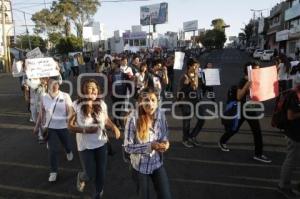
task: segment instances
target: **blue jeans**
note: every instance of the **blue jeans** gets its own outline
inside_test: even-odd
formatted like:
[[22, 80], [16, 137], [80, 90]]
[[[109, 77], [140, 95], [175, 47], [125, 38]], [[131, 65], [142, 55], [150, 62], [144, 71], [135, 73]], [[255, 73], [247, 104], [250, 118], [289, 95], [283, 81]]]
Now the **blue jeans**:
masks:
[[83, 170], [83, 172], [80, 172], [79, 175], [80, 181], [88, 182], [93, 181], [94, 183], [95, 188], [96, 192], [94, 197], [95, 199], [99, 199], [104, 186], [105, 173], [106, 169], [107, 161], [107, 145], [105, 144], [104, 146], [94, 149], [88, 149], [79, 152], [79, 155]]
[[58, 155], [60, 144], [60, 142], [63, 146], [67, 154], [71, 152], [71, 145], [70, 140], [69, 133], [67, 129], [50, 129], [49, 127], [48, 132], [48, 141], [49, 153], [50, 171], [53, 172], [58, 172]]
[[137, 188], [138, 198], [141, 199], [149, 199], [154, 197], [150, 197], [150, 186], [149, 182], [151, 178], [152, 181], [157, 194], [157, 199], [171, 199], [171, 194], [167, 174], [163, 166], [162, 166], [151, 174], [147, 175], [139, 172], [132, 168], [131, 168], [133, 180], [135, 181]]

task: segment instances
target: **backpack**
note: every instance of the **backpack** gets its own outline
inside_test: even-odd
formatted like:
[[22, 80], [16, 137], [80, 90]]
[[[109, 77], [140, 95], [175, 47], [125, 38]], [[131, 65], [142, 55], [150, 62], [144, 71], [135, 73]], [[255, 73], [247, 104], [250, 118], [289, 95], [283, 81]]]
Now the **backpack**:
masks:
[[291, 90], [288, 90], [288, 91], [281, 93], [276, 100], [275, 105], [275, 107], [272, 116], [271, 123], [272, 127], [277, 128], [281, 130], [285, 130], [286, 129], [288, 120], [287, 115], [288, 103], [291, 98], [292, 94], [295, 93]]
[[231, 118], [221, 118], [221, 122], [225, 127], [226, 128], [230, 128], [230, 130], [235, 131], [237, 130], [239, 121], [238, 106], [237, 95], [237, 91], [238, 87], [235, 85], [233, 85], [228, 89], [227, 94], [227, 100], [226, 107], [223, 113], [223, 115]]

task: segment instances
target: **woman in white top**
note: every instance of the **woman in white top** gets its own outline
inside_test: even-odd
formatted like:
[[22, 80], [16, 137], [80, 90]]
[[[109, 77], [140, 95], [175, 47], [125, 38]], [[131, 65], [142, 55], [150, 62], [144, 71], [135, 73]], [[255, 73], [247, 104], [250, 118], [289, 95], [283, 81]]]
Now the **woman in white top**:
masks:
[[67, 160], [70, 161], [74, 158], [71, 149], [70, 139], [67, 127], [68, 127], [67, 120], [69, 112], [72, 106], [72, 102], [69, 94], [63, 92], [59, 90], [58, 77], [51, 77], [48, 81], [48, 93], [42, 96], [41, 98], [39, 115], [34, 130], [35, 133], [38, 132], [39, 126], [42, 124], [44, 128], [48, 128], [47, 142], [48, 146], [50, 166], [50, 171], [49, 182], [54, 182], [57, 180], [58, 170], [58, 160], [59, 146], [61, 142], [67, 154]]
[[140, 72], [136, 73], [135, 76], [135, 80], [136, 92], [135, 90], [136, 97], [140, 92], [140, 91], [146, 87], [147, 80], [146, 82], [147, 74], [146, 75], [147, 70], [147, 65], [146, 63], [142, 63], [140, 67]]
[[103, 193], [104, 178], [105, 174], [107, 159], [107, 142], [108, 138], [105, 129], [107, 127], [112, 129], [117, 139], [120, 137], [120, 131], [111, 121], [107, 113], [107, 107], [104, 101], [99, 98], [100, 92], [98, 81], [91, 79], [84, 81], [81, 87], [81, 92], [84, 96], [80, 98], [73, 103], [74, 112], [70, 118], [69, 123], [69, 128], [72, 132], [77, 133], [76, 136], [77, 145], [82, 166], [84, 172], [79, 172], [77, 176], [77, 187], [78, 191], [83, 192], [85, 186], [88, 181], [93, 181], [96, 192], [94, 195], [94, 199], [100, 199]]
[[286, 57], [281, 57], [280, 59], [279, 57], [278, 63], [279, 63], [277, 67], [278, 74], [279, 86], [279, 92], [281, 93], [287, 90], [288, 88], [288, 84], [290, 69], [290, 64]]

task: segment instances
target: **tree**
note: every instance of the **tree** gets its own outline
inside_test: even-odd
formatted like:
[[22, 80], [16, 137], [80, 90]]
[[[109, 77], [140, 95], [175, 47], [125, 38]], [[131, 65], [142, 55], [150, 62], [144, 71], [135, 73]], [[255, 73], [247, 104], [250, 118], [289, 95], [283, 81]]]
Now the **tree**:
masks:
[[201, 43], [207, 48], [216, 48], [220, 49], [223, 48], [224, 44], [226, 41], [226, 36], [224, 32], [216, 29], [212, 29], [214, 30], [210, 30], [206, 31], [204, 35], [200, 37]]
[[100, 6], [100, 1], [90, 0], [59, 0], [53, 2], [50, 9], [44, 9], [34, 14], [32, 18], [36, 25], [35, 29], [37, 33], [45, 32], [49, 33], [50, 32], [59, 32], [64, 33], [65, 36], [70, 36], [71, 32], [71, 27], [72, 23], [75, 25], [78, 37], [82, 37], [83, 27], [87, 22], [91, 20], [92, 17], [97, 11], [98, 6]]
[[225, 31], [225, 27], [226, 25], [224, 20], [220, 18], [219, 18], [212, 20], [211, 25], [212, 27], [213, 25], [213, 29], [223, 31]]
[[61, 38], [56, 46], [56, 50], [61, 54], [66, 54], [70, 52], [79, 51], [82, 49], [82, 38], [79, 38], [73, 35], [68, 36], [70, 37], [65, 37]]
[[31, 43], [31, 48], [33, 49], [37, 47], [39, 47], [41, 51], [45, 52], [46, 48], [46, 43], [40, 36], [32, 35], [26, 36], [28, 35], [19, 35], [17, 39], [17, 44], [16, 44], [18, 48], [25, 49], [30, 49], [29, 44], [29, 38]]
[[55, 33], [49, 33], [48, 36], [49, 43], [50, 42], [54, 45], [52, 46], [56, 46], [59, 42], [62, 37], [63, 39], [63, 35], [61, 33], [53, 32]]
[[245, 34], [245, 38], [246, 40], [247, 46], [249, 46], [251, 37], [253, 33], [254, 24], [250, 22], [246, 25], [245, 24], [245, 28], [243, 29]]
[[90, 0], [78, 0], [75, 2], [75, 6], [78, 13], [78, 16], [74, 21], [76, 28], [78, 37], [82, 38], [83, 34], [83, 27], [86, 22], [90, 21], [92, 16], [96, 14], [98, 6], [100, 6], [100, 1]]
[[46, 9], [42, 9], [41, 11], [37, 12], [32, 16], [31, 20], [35, 23], [35, 27], [34, 29], [35, 33], [45, 33], [58, 32], [62, 30], [62, 28], [64, 25], [63, 15], [60, 13], [56, 12], [52, 12], [52, 10]]

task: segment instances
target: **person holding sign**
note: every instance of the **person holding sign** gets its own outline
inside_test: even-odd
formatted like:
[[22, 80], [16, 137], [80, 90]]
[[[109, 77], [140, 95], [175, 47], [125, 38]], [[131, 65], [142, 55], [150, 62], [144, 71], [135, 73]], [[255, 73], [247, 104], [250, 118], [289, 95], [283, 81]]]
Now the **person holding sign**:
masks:
[[271, 163], [271, 160], [264, 155], [263, 154], [263, 142], [261, 128], [258, 117], [258, 113], [252, 109], [257, 108], [255, 104], [251, 103], [247, 103], [250, 98], [250, 91], [251, 81], [249, 81], [248, 72], [248, 66], [252, 64], [252, 69], [260, 68], [257, 64], [253, 63], [247, 63], [244, 67], [244, 77], [240, 80], [237, 91], [236, 96], [236, 100], [241, 107], [240, 112], [240, 116], [238, 122], [237, 128], [225, 127], [225, 134], [221, 138], [218, 144], [222, 151], [229, 151], [226, 144], [232, 136], [238, 132], [244, 121], [247, 121], [251, 129], [253, 135], [255, 147], [255, 153], [253, 159], [262, 162], [267, 163]]
[[[182, 102], [181, 107], [183, 119], [183, 139], [182, 143], [185, 147], [189, 148], [202, 145], [197, 141], [197, 137], [201, 130], [205, 122], [203, 118], [197, 117], [197, 121], [196, 125], [192, 131], [190, 131], [190, 126], [191, 118], [189, 117], [191, 114], [194, 116], [202, 115], [203, 113], [201, 106], [195, 106], [200, 101], [199, 88], [198, 68], [200, 64], [196, 59], [190, 58], [187, 63], [187, 68], [186, 72], [183, 76], [180, 83], [180, 90], [178, 94], [178, 99]], [[198, 107], [198, 110], [195, 110], [196, 107]]]

